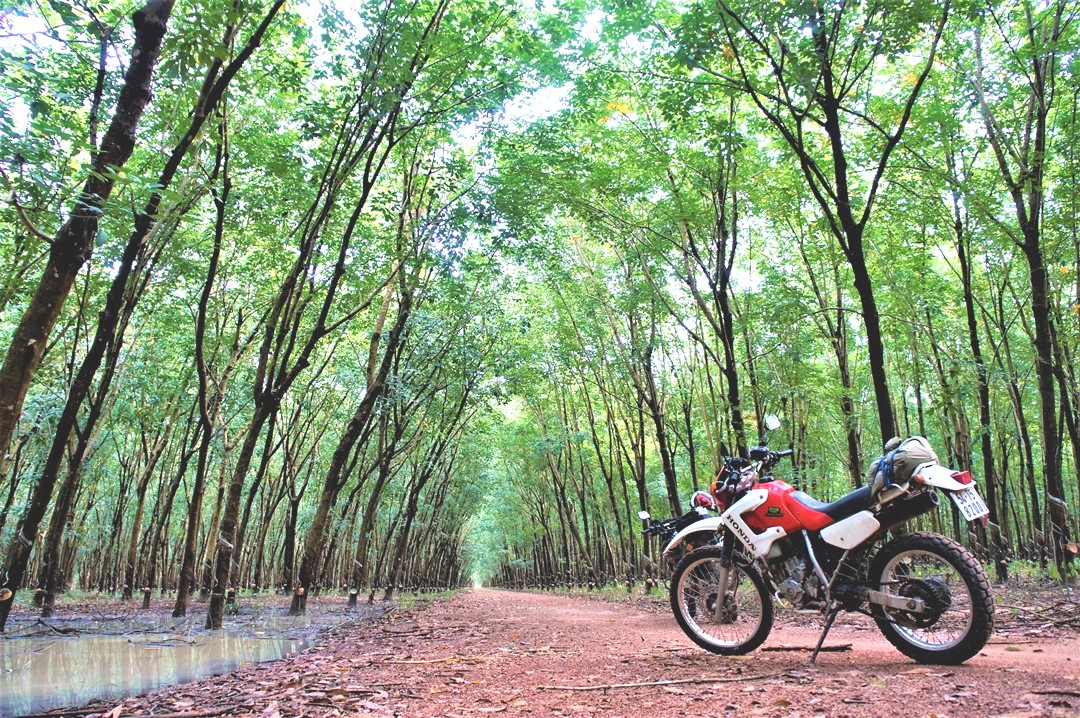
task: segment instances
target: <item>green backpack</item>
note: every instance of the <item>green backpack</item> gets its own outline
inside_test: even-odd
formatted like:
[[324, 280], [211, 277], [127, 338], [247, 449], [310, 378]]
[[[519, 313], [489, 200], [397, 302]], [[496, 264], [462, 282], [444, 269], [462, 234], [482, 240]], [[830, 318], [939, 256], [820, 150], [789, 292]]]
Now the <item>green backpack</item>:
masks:
[[872, 489], [872, 495], [876, 498], [882, 491], [893, 486], [901, 486], [906, 484], [920, 465], [927, 463], [938, 463], [938, 458], [930, 444], [924, 437], [914, 436], [902, 441], [897, 437], [890, 440], [885, 446], [886, 453], [873, 461], [867, 473], [867, 480]]

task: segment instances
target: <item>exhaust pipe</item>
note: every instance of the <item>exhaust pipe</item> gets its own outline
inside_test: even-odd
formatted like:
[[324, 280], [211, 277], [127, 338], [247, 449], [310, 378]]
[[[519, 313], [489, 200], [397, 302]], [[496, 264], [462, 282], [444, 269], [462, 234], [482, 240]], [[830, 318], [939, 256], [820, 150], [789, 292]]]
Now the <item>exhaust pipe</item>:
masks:
[[939, 504], [939, 500], [935, 491], [927, 490], [920, 493], [887, 504], [876, 517], [880, 523], [882, 530], [891, 529], [911, 519], [934, 510]]

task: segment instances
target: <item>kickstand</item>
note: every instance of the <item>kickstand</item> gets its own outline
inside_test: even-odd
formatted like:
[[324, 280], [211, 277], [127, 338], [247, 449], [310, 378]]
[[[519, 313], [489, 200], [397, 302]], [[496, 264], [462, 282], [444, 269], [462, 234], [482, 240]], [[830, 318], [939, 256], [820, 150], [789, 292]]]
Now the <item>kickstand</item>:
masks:
[[815, 663], [827, 635], [832, 626], [835, 619], [840, 609], [839, 604], [834, 604], [828, 611], [826, 617], [825, 625], [816, 647], [811, 657], [811, 664]]

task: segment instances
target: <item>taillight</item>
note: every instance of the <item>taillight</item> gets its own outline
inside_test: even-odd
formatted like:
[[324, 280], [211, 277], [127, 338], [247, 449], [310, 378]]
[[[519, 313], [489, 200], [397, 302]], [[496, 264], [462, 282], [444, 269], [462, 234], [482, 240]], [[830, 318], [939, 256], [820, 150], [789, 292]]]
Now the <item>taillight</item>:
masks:
[[966, 470], [965, 471], [955, 472], [951, 474], [951, 477], [959, 483], [965, 485], [973, 483], [974, 479], [971, 475], [970, 471]]

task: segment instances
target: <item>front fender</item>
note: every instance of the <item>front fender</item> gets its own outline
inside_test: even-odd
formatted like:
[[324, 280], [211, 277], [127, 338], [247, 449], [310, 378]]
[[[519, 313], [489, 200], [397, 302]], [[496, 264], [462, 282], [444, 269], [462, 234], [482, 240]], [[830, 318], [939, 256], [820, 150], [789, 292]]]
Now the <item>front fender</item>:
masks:
[[711, 534], [715, 534], [722, 526], [720, 517], [710, 517], [698, 521], [678, 532], [671, 540], [664, 549], [663, 554], [668, 555], [684, 541], [689, 535], [704, 532]]

